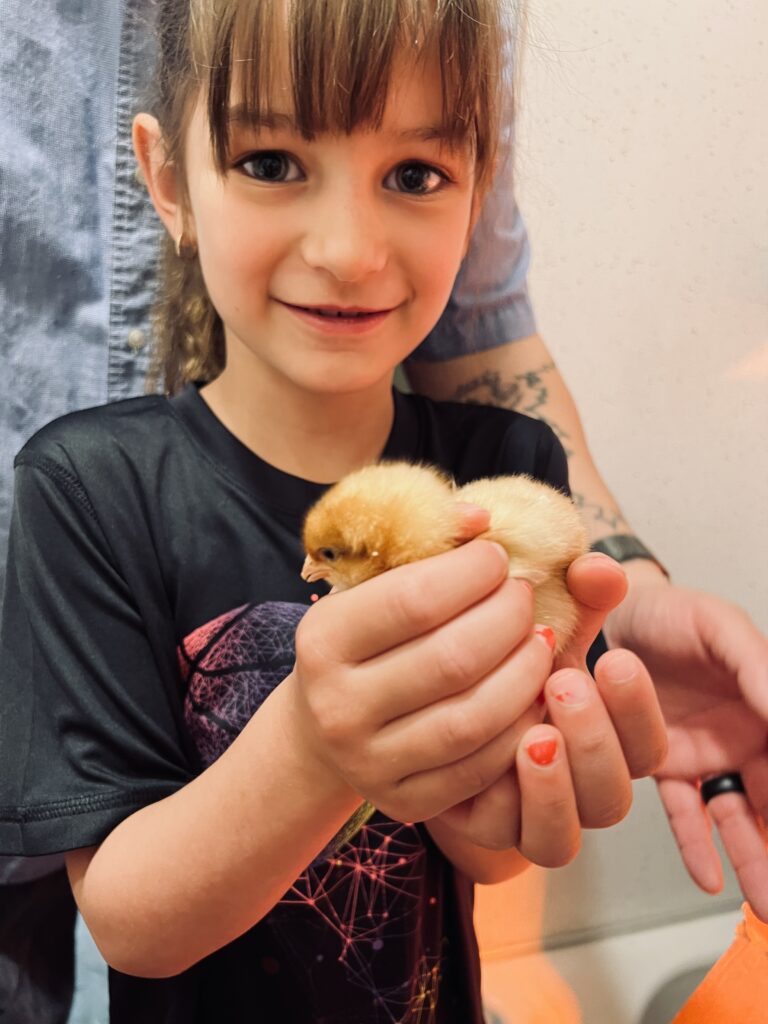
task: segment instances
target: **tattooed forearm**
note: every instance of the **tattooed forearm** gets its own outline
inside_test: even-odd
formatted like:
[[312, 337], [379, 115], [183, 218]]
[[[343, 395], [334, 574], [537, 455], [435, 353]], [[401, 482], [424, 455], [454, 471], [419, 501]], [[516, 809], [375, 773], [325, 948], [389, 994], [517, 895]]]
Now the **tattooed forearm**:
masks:
[[[552, 402], [552, 392], [547, 376], [557, 372], [554, 362], [546, 362], [533, 369], [511, 375], [488, 368], [474, 378], [462, 382], [449, 398], [454, 401], [505, 407], [540, 419], [552, 429], [562, 444], [569, 461], [573, 461], [572, 479], [577, 478], [576, 463], [579, 458], [578, 446], [574, 445], [567, 431], [553, 416], [559, 406]], [[608, 533], [625, 533], [631, 530], [619, 507], [588, 497], [581, 491], [573, 491], [572, 496], [593, 533], [599, 536]], [[547, 409], [550, 404], [554, 405], [553, 409]]]
[[591, 541], [597, 541], [611, 534], [633, 533], [610, 489], [603, 480], [592, 458], [576, 404], [549, 350], [537, 334], [493, 348], [436, 363], [410, 361], [405, 370], [412, 389], [437, 401], [455, 401], [501, 407], [537, 418], [548, 425], [561, 443], [567, 457], [570, 485], [574, 499], [581, 510]]
[[539, 411], [548, 401], [548, 389], [542, 375], [555, 369], [554, 363], [548, 363], [538, 369], [516, 374], [512, 379], [503, 379], [500, 371], [486, 370], [478, 376], [459, 385], [451, 397], [452, 401], [501, 406], [541, 417]]
[[544, 378], [546, 374], [555, 371], [555, 363], [549, 362], [536, 369], [520, 373], [511, 378], [502, 378], [500, 371], [486, 370], [478, 376], [461, 384], [451, 396], [451, 400], [473, 404], [493, 405], [511, 409], [542, 420], [552, 429], [562, 444], [569, 459], [573, 453], [569, 448], [568, 435], [559, 424], [547, 417], [544, 410], [550, 399], [550, 391]]
[[620, 509], [616, 506], [608, 507], [592, 501], [587, 500], [583, 493], [572, 492], [572, 498], [574, 502], [581, 511], [585, 520], [596, 526], [604, 526], [606, 530], [600, 532], [617, 533], [632, 533], [631, 529]]

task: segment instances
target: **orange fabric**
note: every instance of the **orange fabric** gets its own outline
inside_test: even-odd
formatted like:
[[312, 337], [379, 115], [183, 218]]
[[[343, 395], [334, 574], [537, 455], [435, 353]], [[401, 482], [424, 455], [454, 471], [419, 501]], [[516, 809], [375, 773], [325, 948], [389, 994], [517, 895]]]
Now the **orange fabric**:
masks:
[[671, 1024], [764, 1024], [768, 1018], [768, 924], [761, 922], [746, 903], [742, 907], [744, 919], [737, 927], [734, 942], [713, 967]]
[[582, 1024], [582, 1015], [575, 995], [565, 980], [560, 977], [541, 949], [541, 943], [548, 873], [545, 869], [532, 866], [520, 875], [496, 886], [477, 886], [475, 892], [475, 921], [482, 960], [482, 984], [484, 1001], [489, 1011], [489, 1019], [522, 1024]]

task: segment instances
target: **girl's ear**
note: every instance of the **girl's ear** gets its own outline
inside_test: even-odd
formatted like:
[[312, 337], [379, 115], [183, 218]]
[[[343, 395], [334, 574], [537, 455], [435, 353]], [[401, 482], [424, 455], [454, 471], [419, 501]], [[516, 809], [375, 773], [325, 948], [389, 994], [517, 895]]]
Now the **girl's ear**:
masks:
[[166, 160], [166, 152], [160, 128], [156, 118], [146, 113], [140, 113], [134, 119], [132, 132], [134, 152], [154, 207], [173, 240], [179, 239], [183, 232], [188, 229], [189, 222], [178, 181], [175, 166]]

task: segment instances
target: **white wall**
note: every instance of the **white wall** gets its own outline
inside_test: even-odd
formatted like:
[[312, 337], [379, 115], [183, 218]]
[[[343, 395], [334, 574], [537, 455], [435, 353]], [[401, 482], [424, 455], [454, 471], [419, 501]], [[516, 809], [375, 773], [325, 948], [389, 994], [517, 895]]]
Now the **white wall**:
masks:
[[530, 34], [524, 53], [524, 86], [518, 148], [518, 191], [533, 241], [532, 289], [539, 325], [577, 399], [598, 463], [639, 534], [656, 550], [680, 583], [717, 592], [739, 603], [768, 631], [768, 88], [768, 3], [752, 0], [529, 0]]
[[[534, 246], [531, 285], [540, 328], [576, 398], [597, 461], [635, 530], [661, 557], [678, 583], [715, 592], [742, 605], [768, 632], [768, 117], [768, 5], [758, 0], [529, 0], [530, 25], [523, 66], [524, 87], [518, 137], [517, 190]], [[608, 833], [590, 834], [576, 863], [552, 875], [545, 907], [545, 933], [553, 943], [647, 926], [737, 904], [733, 879], [720, 899], [701, 896], [683, 872], [651, 783], [642, 785], [629, 820]]]

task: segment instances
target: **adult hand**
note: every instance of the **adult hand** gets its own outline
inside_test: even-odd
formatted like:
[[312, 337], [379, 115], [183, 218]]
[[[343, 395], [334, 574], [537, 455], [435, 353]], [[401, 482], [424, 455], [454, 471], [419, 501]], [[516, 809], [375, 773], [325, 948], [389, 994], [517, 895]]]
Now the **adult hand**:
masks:
[[[723, 885], [722, 865], [711, 835], [714, 821], [743, 892], [756, 914], [768, 922], [768, 854], [765, 825], [768, 820], [768, 642], [743, 610], [715, 596], [674, 586], [659, 578], [658, 582], [646, 581], [631, 588], [627, 601], [613, 612], [605, 627], [609, 643], [629, 648], [640, 657], [652, 675], [668, 727], [669, 753], [657, 776], [659, 792], [687, 870], [695, 882], [707, 892], [718, 892]], [[704, 808], [698, 786], [707, 776], [740, 771], [747, 793], [718, 795]]]

